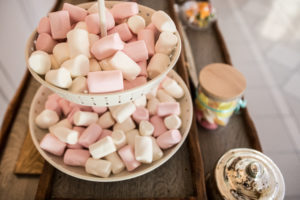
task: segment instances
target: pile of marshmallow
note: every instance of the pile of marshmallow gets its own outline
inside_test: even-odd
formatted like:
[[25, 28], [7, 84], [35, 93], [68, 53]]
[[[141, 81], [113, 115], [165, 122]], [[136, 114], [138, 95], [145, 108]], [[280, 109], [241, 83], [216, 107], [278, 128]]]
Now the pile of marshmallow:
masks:
[[143, 163], [149, 164], [162, 158], [163, 156], [163, 150], [168, 149], [180, 142], [183, 137], [178, 129], [182, 126], [180, 115], [181, 110], [178, 100], [183, 97], [184, 92], [180, 85], [173, 79], [166, 77], [157, 88], [150, 93], [139, 98], [135, 101], [111, 107], [93, 107], [80, 105], [69, 102], [55, 94], [49, 95], [45, 105], [45, 109], [36, 117], [35, 122], [38, 127], [49, 130], [40, 143], [40, 147], [44, 150], [56, 156], [63, 156], [63, 160], [66, 165], [85, 167], [86, 172], [90, 174], [102, 177], [108, 177], [111, 173], [116, 174], [122, 172], [125, 168], [129, 171], [133, 171]]
[[77, 93], [105, 93], [126, 90], [145, 84], [150, 79], [154, 78], [166, 70], [170, 63], [170, 57], [178, 42], [178, 38], [175, 34], [176, 30], [176, 26], [170, 17], [164, 11], [157, 11], [152, 14], [151, 21], [147, 26], [144, 18], [138, 15], [139, 11], [138, 4], [133, 2], [122, 2], [114, 5], [110, 10], [106, 8], [107, 36], [101, 38], [97, 2], [87, 10], [77, 6], [65, 3], [61, 11], [49, 13], [47, 17], [43, 17], [40, 21], [37, 30], [39, 34], [35, 44], [36, 50], [30, 56], [28, 61], [29, 67], [39, 75], [45, 75], [45, 80], [55, 86]]

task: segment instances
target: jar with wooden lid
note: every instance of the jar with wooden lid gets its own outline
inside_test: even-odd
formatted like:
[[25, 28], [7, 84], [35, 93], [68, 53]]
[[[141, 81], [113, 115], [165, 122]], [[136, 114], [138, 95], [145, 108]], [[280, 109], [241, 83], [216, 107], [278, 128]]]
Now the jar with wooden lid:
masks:
[[220, 63], [214, 63], [206, 66], [200, 71], [199, 78], [199, 85], [195, 102], [196, 103], [197, 117], [198, 121], [204, 128], [212, 130], [218, 128], [218, 126], [226, 126], [229, 120], [233, 113], [241, 108], [247, 106], [242, 97], [246, 88], [246, 80], [242, 73], [235, 68], [229, 65]]

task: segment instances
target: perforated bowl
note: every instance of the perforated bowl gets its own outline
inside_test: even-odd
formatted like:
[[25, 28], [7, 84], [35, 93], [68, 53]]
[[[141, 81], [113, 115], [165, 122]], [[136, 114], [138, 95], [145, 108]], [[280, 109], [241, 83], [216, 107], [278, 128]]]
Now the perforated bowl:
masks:
[[[161, 81], [174, 66], [176, 63], [180, 54], [181, 48], [181, 42], [180, 37], [178, 32], [175, 33], [178, 39], [178, 42], [176, 47], [172, 53], [170, 58], [171, 62], [166, 70], [158, 76], [143, 85], [132, 89], [119, 92], [108, 93], [102, 94], [91, 94], [75, 93], [55, 86], [45, 81], [44, 76], [39, 75], [35, 72], [29, 67], [28, 60], [31, 54], [35, 49], [35, 42], [38, 34], [35, 30], [28, 40], [25, 53], [27, 67], [35, 79], [43, 85], [51, 90], [56, 93], [63, 98], [78, 104], [90, 106], [110, 106], [122, 104], [127, 102], [132, 101], [148, 93], [153, 89], [158, 86]], [[139, 5], [139, 13], [145, 20], [148, 25], [151, 21], [151, 17], [155, 10], [145, 6]], [[113, 4], [121, 3], [117, 1], [106, 1], [106, 8], [112, 8]], [[91, 2], [89, 3], [80, 4], [77, 6], [87, 9], [96, 2]]]
[[59, 170], [71, 176], [81, 179], [90, 181], [101, 182], [109, 182], [120, 181], [134, 178], [150, 172], [160, 166], [172, 157], [178, 150], [184, 142], [189, 132], [191, 124], [193, 113], [193, 109], [192, 102], [189, 91], [186, 86], [184, 82], [177, 73], [172, 70], [167, 75], [177, 81], [184, 91], [185, 95], [179, 100], [181, 111], [182, 126], [180, 129], [182, 136], [182, 140], [176, 145], [169, 149], [164, 151], [164, 154], [162, 158], [150, 164], [143, 164], [132, 172], [124, 171], [118, 174], [109, 176], [108, 178], [103, 178], [94, 176], [86, 173], [84, 167], [74, 167], [63, 164], [63, 157], [55, 156], [41, 149], [39, 145], [40, 142], [44, 136], [48, 132], [47, 130], [38, 128], [35, 124], [34, 121], [36, 117], [44, 108], [45, 101], [47, 100], [48, 95], [52, 93], [47, 87], [41, 86], [37, 92], [32, 102], [29, 115], [29, 119], [30, 133], [34, 144], [44, 159], [48, 161], [52, 165]]

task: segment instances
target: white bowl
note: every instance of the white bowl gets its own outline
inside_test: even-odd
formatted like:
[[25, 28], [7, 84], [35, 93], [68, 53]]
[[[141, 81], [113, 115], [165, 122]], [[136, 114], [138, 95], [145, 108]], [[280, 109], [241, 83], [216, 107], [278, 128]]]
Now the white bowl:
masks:
[[182, 140], [178, 144], [173, 147], [169, 149], [164, 151], [164, 154], [162, 158], [150, 164], [143, 164], [138, 168], [132, 172], [124, 171], [118, 174], [109, 176], [108, 178], [103, 178], [94, 176], [86, 173], [84, 167], [74, 167], [63, 164], [63, 157], [59, 157], [46, 152], [40, 148], [39, 144], [44, 135], [48, 132], [47, 130], [38, 128], [33, 121], [36, 117], [44, 108], [45, 101], [47, 100], [48, 95], [52, 93], [47, 87], [41, 86], [36, 93], [31, 105], [29, 116], [29, 123], [31, 136], [34, 144], [44, 159], [56, 168], [61, 171], [71, 176], [81, 179], [90, 181], [101, 182], [109, 182], [120, 181], [134, 178], [140, 176], [149, 172], [157, 168], [168, 160], [174, 155], [184, 142], [189, 132], [192, 120], [193, 114], [193, 109], [192, 102], [189, 91], [184, 82], [175, 71], [171, 70], [168, 75], [170, 77], [177, 81], [184, 90], [185, 94], [180, 100], [182, 126], [180, 129], [182, 136]]

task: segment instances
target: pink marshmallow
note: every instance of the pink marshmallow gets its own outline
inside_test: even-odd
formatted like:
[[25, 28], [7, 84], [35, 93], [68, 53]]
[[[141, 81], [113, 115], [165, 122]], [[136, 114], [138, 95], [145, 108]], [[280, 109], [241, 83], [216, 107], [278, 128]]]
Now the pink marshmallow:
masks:
[[51, 30], [52, 37], [55, 39], [65, 39], [67, 34], [71, 29], [70, 17], [68, 11], [62, 11], [64, 10], [60, 11], [49, 13], [49, 18]]
[[130, 40], [131, 38], [132, 40], [133, 35], [130, 30], [127, 24], [128, 23], [124, 23], [120, 24], [114, 27], [114, 28], [109, 31], [108, 32], [109, 36], [111, 34], [118, 33], [121, 39], [125, 42]]
[[107, 136], [111, 136], [112, 135], [112, 131], [108, 129], [103, 129], [101, 133], [99, 139], [98, 137], [98, 141], [102, 139]]
[[212, 124], [210, 123], [206, 120], [201, 120], [200, 125], [206, 129], [209, 130], [216, 130], [218, 127], [218, 125], [214, 123]]
[[91, 106], [87, 106], [78, 104], [71, 102], [70, 101], [70, 106], [71, 108], [76, 107], [78, 107], [81, 111], [92, 112], [93, 112], [93, 110]]
[[38, 39], [37, 37], [36, 43], [35, 45], [37, 50], [41, 50], [46, 52], [48, 53], [52, 53], [52, 51], [54, 47], [57, 43], [55, 40], [53, 40], [51, 36], [47, 33], [41, 33], [40, 35], [39, 33]]
[[154, 33], [155, 41], [157, 39], [160, 33], [159, 31], [153, 23], [151, 23], [145, 28], [148, 29], [149, 29], [153, 31]]
[[[87, 29], [89, 33], [98, 34], [100, 33], [100, 26], [99, 17], [98, 13], [94, 13], [89, 15], [85, 18], [86, 26], [87, 24]], [[115, 25], [115, 21], [111, 13], [107, 8], [105, 12], [106, 16], [107, 30], [108, 30], [112, 29]]]
[[63, 160], [66, 165], [75, 166], [85, 166], [86, 161], [87, 161], [90, 156], [90, 154], [88, 150], [78, 149], [67, 149], [66, 154], [65, 152], [64, 158]]
[[179, 131], [177, 130], [170, 130], [160, 135], [156, 140], [156, 141], [160, 148], [165, 149], [167, 149], [180, 142], [182, 138], [182, 137]]
[[104, 71], [90, 72], [89, 71], [87, 80], [88, 88], [90, 93], [102, 93], [113, 92], [123, 90], [124, 86], [123, 85], [123, 76], [121, 71], [119, 70], [113, 70], [111, 71]]
[[99, 107], [93, 106], [92, 109], [93, 111], [99, 114], [101, 114], [107, 111], [107, 107], [103, 106], [104, 107]]
[[122, 19], [127, 18], [134, 15], [138, 14], [139, 11], [138, 4], [134, 2], [123, 2], [125, 3], [121, 3], [115, 4], [111, 10], [111, 12], [114, 18], [118, 19]]
[[42, 17], [39, 22], [38, 26], [37, 31], [39, 34], [44, 33], [51, 34], [50, 22], [48, 17]]
[[140, 76], [138, 77], [132, 81], [124, 80], [124, 89], [127, 90], [140, 86], [146, 83], [147, 83], [147, 78], [143, 76]]
[[142, 40], [145, 41], [146, 46], [148, 51], [148, 53], [150, 57], [154, 55], [155, 51], [155, 38], [154, 31], [150, 29], [143, 29], [138, 32], [138, 40]]
[[148, 77], [147, 70], [147, 61], [145, 61], [147, 60], [143, 61], [136, 63], [141, 67], [141, 71], [139, 75], [140, 76], [145, 76], [147, 78]]
[[58, 104], [58, 100], [52, 98], [48, 98], [46, 102], [45, 103], [45, 109], [47, 109], [55, 111], [58, 115], [59, 116], [60, 116], [62, 111], [60, 105]]
[[60, 99], [58, 102], [65, 116], [66, 116], [70, 113], [71, 109], [70, 102], [64, 99]]
[[67, 117], [68, 121], [72, 124], [74, 123], [73, 120], [74, 114], [78, 111], [80, 111], [80, 108], [78, 107], [72, 107], [72, 108]]
[[87, 15], [87, 11], [84, 9], [74, 5], [68, 3], [64, 3], [62, 11], [63, 10], [65, 10], [69, 12], [70, 19], [72, 23], [75, 23], [80, 21], [84, 21], [84, 20]]
[[180, 115], [180, 104], [177, 102], [162, 102], [164, 103], [159, 103], [157, 109], [157, 115], [161, 117], [162, 117], [174, 114], [176, 115]]
[[133, 37], [129, 40], [127, 41], [128, 43], [137, 41], [137, 38], [134, 34]]
[[44, 150], [50, 153], [58, 156], [62, 156], [66, 147], [66, 144], [58, 139], [58, 138], [53, 135], [49, 133], [47, 133], [43, 138], [40, 143], [40, 147]]
[[[77, 142], [76, 144], [67, 144], [67, 148], [74, 149], [83, 149], [83, 146], [81, 145]], [[73, 130], [77, 131], [79, 134], [79, 138], [80, 136], [85, 129], [84, 127], [80, 127], [76, 126], [72, 128], [74, 129]]]
[[135, 122], [139, 124], [142, 121], [148, 121], [149, 119], [149, 111], [145, 108], [141, 106], [139, 107], [137, 107], [135, 112], [132, 114], [132, 118], [133, 118]]
[[167, 131], [167, 129], [162, 118], [156, 115], [157, 116], [152, 116], [150, 119], [151, 124], [154, 126], [154, 131], [153, 136], [156, 137], [157, 137], [161, 135]]
[[123, 161], [128, 171], [132, 171], [141, 165], [141, 163], [136, 160], [135, 157], [133, 147], [131, 145], [127, 145], [127, 146], [121, 148], [118, 152], [118, 153]]
[[99, 60], [101, 60], [111, 56], [116, 52], [119, 50], [121, 50], [124, 48], [124, 44], [120, 37], [118, 33], [114, 33], [114, 34], [109, 35], [100, 39], [94, 43], [91, 49], [92, 54]]
[[87, 148], [92, 144], [96, 142], [100, 135], [102, 131], [102, 129], [98, 124], [94, 123], [93, 123], [85, 129], [79, 138], [78, 143], [83, 146]]
[[143, 40], [141, 40], [139, 41], [127, 43], [124, 45], [124, 49], [122, 51], [134, 61], [137, 62], [142, 61], [146, 61], [148, 58], [148, 52], [145, 41]]

